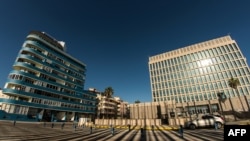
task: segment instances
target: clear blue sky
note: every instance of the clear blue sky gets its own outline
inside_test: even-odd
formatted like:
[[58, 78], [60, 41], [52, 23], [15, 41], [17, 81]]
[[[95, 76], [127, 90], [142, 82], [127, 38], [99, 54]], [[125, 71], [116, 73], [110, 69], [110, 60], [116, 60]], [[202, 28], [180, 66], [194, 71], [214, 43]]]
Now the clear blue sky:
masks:
[[250, 1], [246, 0], [158, 0], [151, 1], [143, 0], [41, 0], [0, 0], [0, 87], [3, 88], [8, 75], [19, 51], [26, 37], [31, 30], [35, 30], [47, 32], [58, 40], [65, 41], [68, 48], [68, 53], [87, 65], [86, 80], [84, 88], [95, 88], [100, 91], [104, 91], [106, 87], [111, 86], [114, 90], [114, 96], [118, 96], [132, 104], [136, 100], [143, 102], [148, 102], [152, 101], [149, 75], [148, 62], [148, 57], [200, 42], [223, 36], [230, 34], [232, 38], [236, 40], [247, 58], [250, 58]]

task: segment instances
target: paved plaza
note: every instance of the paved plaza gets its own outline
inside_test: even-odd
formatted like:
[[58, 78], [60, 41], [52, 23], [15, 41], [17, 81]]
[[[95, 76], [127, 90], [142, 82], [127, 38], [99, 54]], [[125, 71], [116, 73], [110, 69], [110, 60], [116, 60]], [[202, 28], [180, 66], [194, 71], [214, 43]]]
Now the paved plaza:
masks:
[[142, 134], [138, 127], [131, 127], [130, 131], [126, 128], [115, 128], [115, 132], [113, 136], [110, 128], [93, 128], [91, 134], [90, 127], [80, 127], [74, 128], [73, 123], [66, 123], [63, 129], [61, 127], [61, 123], [55, 123], [53, 129], [50, 122], [45, 125], [42, 123], [22, 123], [16, 122], [16, 125], [12, 122], [0, 121], [0, 141], [27, 141], [31, 140], [36, 141], [195, 141], [223, 141], [223, 129], [216, 130], [214, 129], [207, 129], [187, 130], [189, 129], [184, 130], [184, 138], [180, 138], [179, 134], [177, 130], [172, 130], [169, 128], [165, 128], [158, 126], [155, 127], [154, 130], [143, 130]]

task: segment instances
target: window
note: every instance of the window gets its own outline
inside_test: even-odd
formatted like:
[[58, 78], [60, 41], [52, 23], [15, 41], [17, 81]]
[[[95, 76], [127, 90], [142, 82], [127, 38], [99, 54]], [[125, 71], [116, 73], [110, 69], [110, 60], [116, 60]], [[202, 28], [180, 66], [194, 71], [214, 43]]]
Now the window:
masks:
[[198, 60], [202, 59], [202, 57], [201, 52], [199, 52], [197, 53], [198, 57]]
[[229, 45], [225, 45], [226, 51], [229, 52], [230, 52], [230, 50], [228, 46]]
[[216, 57], [218, 54], [216, 48], [213, 49], [213, 53]]
[[217, 50], [219, 54], [223, 54], [222, 49], [221, 48], [217, 48]]
[[208, 53], [209, 51], [209, 55], [207, 55], [213, 57], [214, 55], [212, 49], [209, 49]]
[[229, 53], [231, 54], [227, 54], [229, 55], [231, 60], [234, 60], [234, 57], [232, 53]]
[[237, 54], [238, 58], [242, 58], [242, 56], [240, 52], [237, 52]]

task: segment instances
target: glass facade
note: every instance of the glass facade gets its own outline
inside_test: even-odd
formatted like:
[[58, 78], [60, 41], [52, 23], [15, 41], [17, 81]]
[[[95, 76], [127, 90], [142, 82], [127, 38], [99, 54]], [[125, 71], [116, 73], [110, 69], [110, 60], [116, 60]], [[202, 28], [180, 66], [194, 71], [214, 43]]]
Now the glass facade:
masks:
[[217, 93], [223, 91], [227, 97], [235, 97], [237, 93], [228, 86], [228, 81], [231, 77], [239, 79], [240, 83], [239, 89], [240, 95], [249, 95], [250, 89], [250, 73], [248, 65], [245, 58], [236, 42], [229, 36], [223, 37], [193, 45], [179, 49], [154, 56], [149, 58], [149, 67], [152, 97], [154, 102], [161, 101], [169, 101], [173, 100], [177, 103], [180, 103], [194, 101], [203, 101], [217, 99]]
[[7, 98], [1, 98], [0, 101], [2, 105], [1, 109], [7, 113], [11, 114], [15, 114], [19, 117], [26, 117], [41, 120], [51, 121], [58, 120], [69, 120], [76, 119], [90, 115], [95, 113], [95, 104], [96, 94], [84, 90], [85, 75], [86, 69], [86, 65], [73, 57], [66, 53], [66, 47], [64, 43], [56, 40], [44, 32], [32, 31], [27, 37], [14, 63], [13, 68], [9, 75], [6, 83], [2, 92], [9, 97]]

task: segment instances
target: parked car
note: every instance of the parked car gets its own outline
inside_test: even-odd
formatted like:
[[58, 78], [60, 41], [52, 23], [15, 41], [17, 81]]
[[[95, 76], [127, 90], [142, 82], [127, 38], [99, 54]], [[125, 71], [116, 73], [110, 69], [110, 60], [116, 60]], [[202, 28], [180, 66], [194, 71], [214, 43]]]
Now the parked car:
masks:
[[215, 127], [215, 123], [217, 124], [217, 128], [220, 129], [224, 124], [224, 120], [221, 116], [217, 115], [204, 115], [202, 116], [200, 117], [202, 118], [198, 118], [194, 120], [186, 122], [185, 125], [185, 127], [189, 128], [195, 130], [193, 129], [204, 127]]
[[223, 119], [224, 122], [224, 117], [220, 115], [213, 115], [221, 118]]

